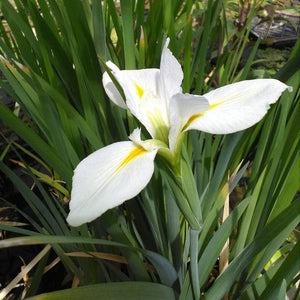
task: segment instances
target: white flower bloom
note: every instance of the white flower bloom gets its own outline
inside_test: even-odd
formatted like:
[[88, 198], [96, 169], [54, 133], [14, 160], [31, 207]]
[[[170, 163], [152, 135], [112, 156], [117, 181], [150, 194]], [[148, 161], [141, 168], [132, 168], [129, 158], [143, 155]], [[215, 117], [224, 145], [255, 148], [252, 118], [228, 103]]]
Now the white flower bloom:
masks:
[[109, 209], [114, 207], [135, 196], [144, 188], [151, 179], [154, 169], [154, 157], [158, 152], [171, 163], [177, 161], [180, 154], [182, 138], [186, 131], [194, 129], [216, 134], [224, 134], [231, 133], [245, 129], [259, 122], [266, 113], [272, 103], [276, 102], [284, 90], [289, 87], [275, 79], [259, 79], [239, 82], [216, 89], [202, 96], [183, 94], [181, 87], [183, 73], [179, 64], [168, 48], [168, 39], [162, 53], [160, 69], [126, 70], [121, 70], [111, 62], [106, 63], [113, 75], [124, 91], [125, 99], [123, 99], [109, 75], [104, 72], [103, 79], [103, 84], [107, 94], [114, 103], [122, 108], [128, 109], [145, 127], [151, 136], [152, 140], [140, 141], [140, 130], [136, 129], [130, 136], [130, 141], [114, 143], [95, 152], [79, 163], [74, 172], [73, 183], [70, 205], [70, 213], [67, 220], [71, 226], [77, 226], [95, 219]]
[[[114, 103], [122, 108], [127, 107], [136, 118], [142, 123], [153, 138], [163, 141], [168, 145], [168, 137], [170, 126], [169, 109], [172, 104], [171, 100], [172, 96], [182, 92], [181, 85], [183, 78], [183, 74], [180, 65], [167, 47], [169, 42], [168, 40], [162, 52], [160, 69], [125, 70], [120, 71], [117, 66], [110, 62], [107, 65], [111, 70], [113, 74], [123, 89], [126, 99], [126, 104], [107, 73], [104, 73], [103, 80], [103, 84], [107, 94]], [[205, 100], [207, 110], [209, 107], [208, 102]]]

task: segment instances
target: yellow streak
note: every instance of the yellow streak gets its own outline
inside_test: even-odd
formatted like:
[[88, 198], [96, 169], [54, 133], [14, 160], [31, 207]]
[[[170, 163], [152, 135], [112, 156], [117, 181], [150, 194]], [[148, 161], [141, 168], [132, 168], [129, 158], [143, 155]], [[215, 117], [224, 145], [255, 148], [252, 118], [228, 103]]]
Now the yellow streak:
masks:
[[192, 115], [187, 122], [185, 126], [185, 128], [189, 126], [194, 120], [203, 115], [205, 114], [203, 113], [197, 113], [199, 114]]
[[183, 131], [194, 121], [198, 118], [204, 115], [209, 111], [220, 105], [222, 103], [218, 102], [220, 103], [211, 104], [209, 109], [200, 113], [192, 115], [187, 122], [183, 129]]
[[136, 89], [137, 91], [137, 95], [138, 93], [139, 98], [143, 98], [142, 97], [144, 93], [144, 89], [142, 89], [139, 85], [135, 84]]
[[136, 148], [132, 150], [129, 154], [123, 161], [120, 165], [118, 169], [120, 169], [126, 165], [131, 161], [137, 157], [147, 152], [147, 150], [146, 150], [142, 147], [141, 146], [137, 146]]

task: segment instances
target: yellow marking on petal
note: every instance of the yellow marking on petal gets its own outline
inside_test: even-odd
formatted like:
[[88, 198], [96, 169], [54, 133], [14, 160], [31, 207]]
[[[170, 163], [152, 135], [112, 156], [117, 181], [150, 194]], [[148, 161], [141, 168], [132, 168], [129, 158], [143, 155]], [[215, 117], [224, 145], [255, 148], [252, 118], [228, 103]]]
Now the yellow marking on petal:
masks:
[[120, 165], [118, 169], [120, 169], [126, 165], [131, 161], [137, 157], [149, 151], [147, 151], [147, 150], [140, 146], [135, 146], [137, 147], [133, 149], [123, 161]]
[[204, 115], [209, 111], [213, 109], [223, 103], [221, 102], [217, 102], [219, 103], [212, 104], [209, 109], [200, 113], [195, 114], [190, 117], [184, 127], [182, 131], [186, 130], [190, 124], [196, 120], [198, 118]]
[[204, 111], [203, 113], [199, 113], [191, 116], [187, 122], [185, 126], [185, 128], [189, 126], [192, 122], [201, 116], [204, 115]]
[[138, 93], [139, 98], [143, 98], [142, 97], [144, 93], [144, 89], [139, 86], [140, 85], [135, 84], [136, 89], [137, 91], [137, 95]]

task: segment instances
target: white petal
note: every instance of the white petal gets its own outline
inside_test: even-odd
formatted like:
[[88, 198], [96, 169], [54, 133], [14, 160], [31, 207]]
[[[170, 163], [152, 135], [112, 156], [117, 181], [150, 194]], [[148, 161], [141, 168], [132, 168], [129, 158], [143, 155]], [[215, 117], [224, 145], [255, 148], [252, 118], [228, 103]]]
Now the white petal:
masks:
[[[126, 102], [129, 101], [134, 103], [139, 101], [143, 95], [144, 92], [147, 91], [152, 93], [156, 95], [158, 92], [157, 88], [158, 84], [158, 78], [159, 70], [157, 69], [126, 70], [120, 70], [116, 65], [109, 61], [105, 64], [111, 69], [113, 75], [116, 79], [122, 88], [125, 94]], [[119, 106], [126, 108], [128, 108], [121, 96], [111, 79], [107, 72], [103, 73], [103, 84], [106, 92], [112, 101]]]
[[189, 125], [192, 121], [194, 119], [203, 112], [209, 109], [209, 105], [208, 101], [205, 97], [196, 95], [186, 94], [182, 94], [180, 93], [173, 96], [170, 101], [170, 119], [171, 127], [169, 135], [169, 146], [171, 151], [175, 151], [176, 145], [181, 134]]
[[128, 101], [128, 106], [130, 110], [140, 121], [145, 127], [150, 134], [153, 139], [158, 139], [168, 144], [169, 120], [169, 116], [168, 112], [167, 107], [162, 100], [158, 96], [146, 91], [143, 96], [138, 102]]
[[133, 98], [136, 103], [141, 99], [145, 91], [151, 92], [155, 95], [159, 94], [158, 93], [157, 88], [158, 83], [158, 79], [159, 69], [142, 69], [140, 70], [125, 70], [113, 72], [113, 73], [123, 89], [126, 97], [126, 101], [131, 101]]
[[102, 80], [104, 88], [106, 92], [106, 93], [111, 100], [111, 101], [122, 108], [126, 109], [127, 107], [127, 106], [124, 101], [118, 90], [111, 79], [108, 73], [106, 71], [103, 75], [103, 79]]
[[276, 102], [280, 96], [282, 92], [289, 87], [276, 79], [257, 79], [251, 80], [243, 81], [225, 86], [212, 91], [202, 96], [208, 99], [211, 106], [208, 110], [199, 115], [185, 130], [195, 129], [214, 134], [227, 134], [243, 130], [250, 127], [260, 121], [267, 112], [271, 104]]
[[160, 93], [161, 97], [167, 101], [174, 95], [182, 92], [181, 86], [183, 78], [183, 73], [180, 65], [176, 59], [168, 48], [169, 42], [169, 38], [168, 38], [163, 49], [161, 58], [160, 67]]
[[130, 133], [129, 139], [137, 145], [139, 145], [148, 151], [152, 151], [156, 149], [158, 150], [162, 149], [170, 151], [167, 145], [160, 140], [154, 139], [141, 140], [141, 129], [139, 128], [135, 128], [131, 134]]
[[135, 143], [135, 144], [140, 145], [141, 145], [142, 142], [141, 137], [141, 129], [139, 128], [135, 128], [131, 134], [130, 133], [129, 139]]
[[107, 67], [111, 69], [111, 71], [115, 72], [120, 71], [119, 67], [116, 65], [111, 61], [107, 61], [106, 63]]
[[112, 144], [93, 153], [79, 163], [74, 172], [70, 206], [70, 212], [67, 219], [68, 223], [73, 226], [79, 226], [84, 223], [94, 220], [108, 210], [119, 205], [125, 201], [134, 197], [144, 188], [151, 179], [154, 169], [154, 160], [157, 150], [148, 151], [136, 144], [130, 141], [125, 141]]

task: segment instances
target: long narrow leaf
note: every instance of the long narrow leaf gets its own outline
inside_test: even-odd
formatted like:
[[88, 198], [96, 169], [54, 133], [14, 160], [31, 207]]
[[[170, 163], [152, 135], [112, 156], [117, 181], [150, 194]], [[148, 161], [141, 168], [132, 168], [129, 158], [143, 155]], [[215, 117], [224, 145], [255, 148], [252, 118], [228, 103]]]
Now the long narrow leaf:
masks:
[[135, 300], [146, 299], [150, 300], [155, 299], [161, 300], [172, 299], [176, 299], [175, 293], [171, 288], [158, 284], [153, 283], [137, 282], [122, 282], [118, 283], [110, 283], [94, 285], [89, 285], [72, 289], [63, 290], [45, 294], [38, 295], [27, 299], [30, 300], [49, 300], [72, 299], [76, 300], [89, 299], [96, 299], [127, 300]]
[[253, 258], [263, 250], [267, 244], [275, 240], [284, 241], [289, 233], [291, 232], [300, 221], [300, 217], [299, 213], [300, 209], [300, 198], [299, 198], [280, 214], [264, 228], [251, 244], [250, 244], [231, 262], [226, 270], [220, 275], [206, 295], [206, 299], [220, 299], [229, 289], [238, 275], [252, 262]]

